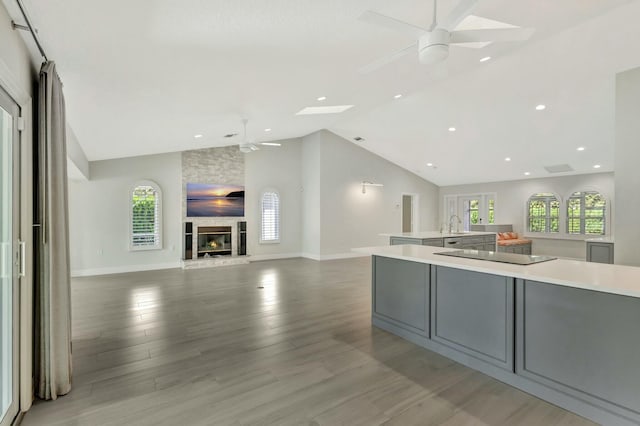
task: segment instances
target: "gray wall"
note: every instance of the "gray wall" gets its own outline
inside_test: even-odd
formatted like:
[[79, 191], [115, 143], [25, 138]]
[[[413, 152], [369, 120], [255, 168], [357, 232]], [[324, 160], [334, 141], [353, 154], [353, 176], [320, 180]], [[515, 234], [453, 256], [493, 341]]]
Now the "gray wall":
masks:
[[[455, 194], [471, 194], [493, 192], [497, 194], [495, 216], [496, 224], [512, 224], [514, 231], [525, 235], [526, 205], [528, 199], [532, 194], [540, 192], [550, 192], [556, 194], [561, 200], [565, 201], [572, 192], [583, 190], [596, 190], [605, 195], [611, 207], [608, 213], [615, 212], [614, 181], [613, 173], [600, 173], [594, 174], [554, 177], [513, 181], [440, 187], [440, 222], [445, 222], [447, 218], [442, 217], [444, 208], [444, 196]], [[585, 259], [586, 247], [583, 238], [576, 239], [561, 232], [558, 239], [532, 237], [534, 254], [545, 254], [570, 258]], [[613, 228], [614, 220], [610, 216], [609, 233]], [[566, 214], [563, 209], [560, 216]]]
[[[303, 144], [309, 144], [308, 151], [315, 154], [309, 162], [320, 160], [319, 171], [319, 201], [316, 197], [317, 183], [312, 176], [306, 180], [315, 187], [305, 187], [305, 201], [310, 200], [310, 206], [320, 204], [320, 219], [319, 223], [320, 243], [319, 251], [304, 250], [311, 258], [328, 258], [349, 255], [352, 247], [388, 244], [388, 238], [379, 236], [380, 233], [401, 231], [401, 205], [403, 193], [411, 193], [419, 195], [420, 215], [420, 230], [431, 230], [436, 228], [438, 212], [438, 187], [431, 183], [370, 152], [365, 150], [327, 130], [322, 130], [304, 138]], [[365, 195], [362, 191], [362, 184], [364, 180], [379, 183], [383, 183], [384, 187], [368, 187]], [[309, 239], [313, 233], [308, 233]]]
[[638, 224], [638, 213], [640, 209], [640, 173], [639, 169], [640, 149], [640, 67], [616, 75], [616, 123], [615, 164], [616, 208], [615, 217], [616, 224], [615, 257], [615, 263], [636, 266], [640, 266], [640, 255], [638, 251], [638, 241], [640, 241], [640, 228]]
[[320, 183], [321, 145], [321, 133], [317, 132], [303, 138], [301, 157], [302, 189], [302, 250], [305, 256], [319, 256], [321, 244], [321, 208], [320, 199], [321, 187]]
[[[73, 275], [88, 275], [117, 272], [174, 267], [179, 266], [181, 243], [181, 225], [182, 221], [181, 208], [182, 197], [181, 184], [181, 162], [180, 153], [166, 154], [91, 162], [91, 181], [69, 181], [69, 200], [71, 267]], [[129, 228], [129, 192], [134, 184], [141, 180], [151, 180], [158, 184], [162, 192], [163, 245], [162, 250], [130, 251], [128, 242]]]
[[[254, 259], [299, 256], [302, 251], [302, 167], [301, 163], [302, 147], [301, 139], [280, 140], [281, 147], [262, 146], [260, 150], [245, 155], [245, 185], [246, 189], [245, 210], [247, 224], [248, 252]], [[276, 244], [269, 243], [265, 244], [260, 243], [260, 231], [261, 215], [260, 198], [263, 192], [268, 190], [275, 191], [280, 195], [280, 242]]]

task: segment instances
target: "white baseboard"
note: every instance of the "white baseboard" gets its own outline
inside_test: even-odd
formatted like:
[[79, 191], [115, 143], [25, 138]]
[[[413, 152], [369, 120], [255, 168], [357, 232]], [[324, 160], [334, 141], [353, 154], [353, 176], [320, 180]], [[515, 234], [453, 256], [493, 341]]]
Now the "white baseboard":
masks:
[[310, 259], [319, 261], [334, 260], [351, 258], [362, 257], [368, 257], [370, 254], [360, 253], [347, 252], [347, 253], [330, 254], [324, 255], [320, 255], [308, 253], [302, 253], [301, 256], [305, 258], [309, 258]]
[[302, 253], [283, 253], [281, 254], [271, 254], [251, 255], [247, 256], [250, 262], [260, 261], [273, 260], [283, 259], [294, 258], [304, 257]]
[[100, 268], [87, 269], [71, 270], [71, 277], [79, 277], [101, 275], [105, 275], [122, 273], [133, 272], [156, 270], [180, 268], [182, 263], [178, 262], [174, 262], [158, 264], [138, 265], [130, 265]]

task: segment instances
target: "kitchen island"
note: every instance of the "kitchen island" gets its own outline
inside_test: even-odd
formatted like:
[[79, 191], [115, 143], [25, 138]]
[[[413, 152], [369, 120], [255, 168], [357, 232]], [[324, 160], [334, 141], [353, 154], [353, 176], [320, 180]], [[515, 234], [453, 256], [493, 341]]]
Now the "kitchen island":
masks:
[[445, 256], [435, 253], [452, 250], [412, 244], [355, 249], [372, 255], [372, 324], [557, 405], [602, 424], [640, 425], [640, 268], [559, 259], [525, 266]]
[[388, 233], [379, 235], [389, 237], [390, 245], [394, 245], [413, 244], [440, 247], [496, 251], [496, 233], [492, 232], [454, 232], [450, 233], [446, 232], [430, 231], [424, 232]]

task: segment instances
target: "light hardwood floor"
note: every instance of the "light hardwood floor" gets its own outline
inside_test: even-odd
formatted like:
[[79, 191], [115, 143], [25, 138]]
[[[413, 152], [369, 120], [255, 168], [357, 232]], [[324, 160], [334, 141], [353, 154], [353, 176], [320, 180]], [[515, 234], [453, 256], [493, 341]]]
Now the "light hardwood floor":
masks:
[[23, 425], [373, 425], [579, 425], [592, 423], [370, 325], [370, 262], [369, 258], [319, 262], [302, 259], [292, 259], [197, 270], [166, 270], [74, 279], [72, 284], [74, 380], [72, 393], [53, 402], [38, 402], [24, 418]]

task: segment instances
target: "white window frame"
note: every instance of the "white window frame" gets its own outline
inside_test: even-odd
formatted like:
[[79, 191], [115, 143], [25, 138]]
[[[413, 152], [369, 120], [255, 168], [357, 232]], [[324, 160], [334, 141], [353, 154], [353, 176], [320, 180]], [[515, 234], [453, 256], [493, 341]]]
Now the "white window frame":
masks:
[[[129, 251], [162, 250], [162, 233], [163, 225], [162, 212], [163, 208], [162, 203], [162, 191], [158, 184], [150, 180], [143, 180], [137, 182], [129, 188], [127, 204], [129, 212], [129, 217], [128, 226], [129, 230], [128, 241]], [[152, 188], [156, 194], [156, 208], [157, 230], [155, 244], [151, 245], [135, 245], [133, 242], [133, 205], [132, 200], [135, 189], [142, 186], [147, 186]]]
[[[610, 202], [604, 193], [596, 189], [582, 189], [584, 190], [573, 191], [567, 198], [566, 204], [564, 209], [564, 213], [566, 218], [565, 229], [566, 234], [570, 236], [597, 237], [607, 235], [609, 227], [608, 221], [609, 219], [609, 208]], [[605, 203], [603, 215], [603, 234], [586, 234], [585, 195], [587, 193], [596, 193], [600, 195]], [[580, 233], [570, 233], [569, 230], [569, 203], [572, 198], [579, 198], [581, 199], [580, 208], [580, 215], [577, 217], [580, 221]], [[574, 195], [580, 193], [580, 197]]]
[[[562, 230], [564, 225], [562, 212], [564, 207], [564, 204], [561, 197], [556, 193], [548, 191], [540, 191], [532, 194], [527, 198], [525, 206], [525, 227], [524, 225], [525, 235], [538, 236], [552, 236], [556, 237], [564, 233]], [[558, 217], [558, 231], [554, 232], [550, 231], [551, 219], [550, 203], [548, 202], [546, 206], [545, 225], [545, 231], [530, 231], [530, 203], [533, 197], [540, 198], [538, 194], [548, 194], [549, 199], [553, 196], [557, 201], [559, 206]]]
[[[280, 194], [277, 190], [267, 189], [263, 191], [262, 190], [259, 201], [260, 211], [260, 244], [276, 244], [280, 243], [281, 239], [281, 223], [282, 201]], [[277, 213], [275, 218], [276, 224], [277, 234], [275, 239], [269, 239], [267, 240], [263, 239], [264, 235], [264, 209], [263, 205], [264, 199], [267, 194], [274, 194], [277, 198], [278, 205], [277, 208]]]
[[[460, 194], [450, 194], [444, 195], [444, 207], [441, 220], [441, 229], [447, 229], [451, 215], [457, 215], [462, 221], [464, 216], [464, 201], [467, 199], [477, 199], [479, 202], [478, 208], [479, 218], [479, 224], [485, 225], [489, 224], [489, 200], [494, 200], [494, 223], [496, 223], [496, 214], [498, 210], [498, 197], [496, 192], [484, 192], [482, 193]], [[472, 224], [468, 224], [469, 228]]]

